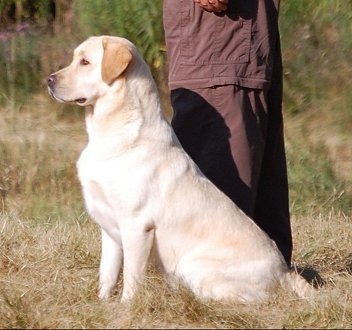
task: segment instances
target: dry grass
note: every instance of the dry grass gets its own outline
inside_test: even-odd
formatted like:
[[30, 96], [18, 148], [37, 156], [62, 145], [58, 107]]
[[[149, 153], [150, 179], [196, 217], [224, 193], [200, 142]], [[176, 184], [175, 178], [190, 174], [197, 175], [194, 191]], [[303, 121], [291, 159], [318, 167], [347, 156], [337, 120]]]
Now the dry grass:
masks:
[[303, 269], [307, 277], [325, 283], [315, 300], [303, 301], [288, 293], [281, 292], [269, 302], [261, 305], [238, 305], [213, 302], [200, 302], [184, 288], [170, 289], [159, 276], [150, 270], [147, 278], [133, 302], [128, 306], [119, 304], [120, 283], [118, 283], [114, 297], [106, 303], [99, 302], [96, 296], [100, 247], [99, 229], [84, 213], [80, 188], [76, 178], [75, 161], [85, 141], [83, 118], [71, 108], [65, 109], [39, 94], [25, 106], [17, 109], [1, 109], [0, 133], [1, 137], [0, 186], [2, 193], [2, 207], [0, 217], [0, 328], [348, 328], [352, 326], [352, 253], [351, 249], [352, 233], [352, 217], [337, 211], [325, 212], [312, 216], [294, 216], [292, 221], [295, 245], [294, 260], [297, 267]]
[[100, 244], [98, 227], [85, 217], [60, 221], [37, 223], [8, 214], [0, 215], [0, 254], [0, 328], [210, 328], [349, 328], [352, 324], [352, 256], [349, 249], [352, 238], [352, 219], [341, 214], [331, 213], [328, 217], [300, 218], [293, 219], [296, 246], [294, 259], [298, 266], [310, 267], [319, 273], [325, 283], [314, 300], [310, 301], [299, 300], [294, 296], [285, 292], [281, 292], [266, 304], [248, 306], [210, 302], [202, 303], [198, 301], [184, 288], [170, 289], [160, 277], [152, 271], [148, 272], [148, 277], [130, 306], [122, 305], [118, 302], [121, 283], [118, 284], [115, 296], [109, 302], [101, 303], [97, 300], [96, 291]]
[[76, 210], [83, 211], [83, 205], [78, 206], [81, 202], [81, 195], [76, 173], [75, 162], [86, 141], [83, 111], [78, 112], [72, 107], [68, 108], [54, 102], [47, 95], [37, 94], [24, 105], [10, 105], [0, 110], [0, 199], [0, 208], [4, 211], [9, 210], [18, 212], [23, 216], [35, 217], [41, 220], [49, 215], [56, 217], [61, 216], [76, 216], [70, 213]]

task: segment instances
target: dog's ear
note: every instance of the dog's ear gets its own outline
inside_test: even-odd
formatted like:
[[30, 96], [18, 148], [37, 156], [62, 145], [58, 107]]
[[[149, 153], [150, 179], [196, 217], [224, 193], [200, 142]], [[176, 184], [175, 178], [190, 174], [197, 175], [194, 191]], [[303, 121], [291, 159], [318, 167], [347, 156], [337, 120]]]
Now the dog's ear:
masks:
[[124, 45], [120, 43], [114, 42], [109, 41], [108, 38], [104, 38], [102, 42], [104, 51], [103, 55], [102, 64], [102, 78], [107, 84], [111, 84], [125, 71], [129, 64], [132, 60], [132, 55], [129, 49]]

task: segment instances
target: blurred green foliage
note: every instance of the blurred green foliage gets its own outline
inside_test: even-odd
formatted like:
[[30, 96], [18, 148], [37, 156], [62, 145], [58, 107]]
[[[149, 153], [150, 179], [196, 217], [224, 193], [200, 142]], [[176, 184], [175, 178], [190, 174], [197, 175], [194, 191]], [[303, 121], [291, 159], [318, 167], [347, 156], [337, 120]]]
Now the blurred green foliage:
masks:
[[[348, 74], [352, 60], [352, 1], [340, 0], [329, 0], [311, 1], [307, 0], [297, 1], [282, 1], [280, 16], [280, 24], [285, 74], [285, 89], [286, 111], [293, 113], [299, 113], [319, 104], [320, 100], [325, 100], [327, 92], [334, 92], [337, 87], [339, 92], [347, 95], [352, 86], [351, 80]], [[352, 114], [352, 108], [348, 106], [347, 110]]]
[[[13, 102], [22, 101], [21, 97], [42, 88], [48, 74], [69, 62], [72, 49], [79, 43], [89, 36], [105, 34], [126, 37], [135, 43], [152, 69], [156, 77], [161, 76], [164, 71], [165, 56], [162, 20], [162, 0], [149, 1], [131, 0], [127, 1], [91, 0], [78, 0], [74, 1], [62, 0], [29, 1], [25, 0], [1, 0], [0, 5], [0, 71], [4, 73], [0, 78], [0, 104], [4, 104], [9, 101]], [[64, 56], [66, 62], [61, 61]], [[61, 49], [61, 55], [57, 49]]]
[[0, 0], [0, 24], [1, 28], [7, 27], [14, 23], [31, 22], [37, 24], [45, 24], [52, 20], [55, 10], [55, 0]]
[[164, 55], [164, 39], [162, 21], [162, 0], [146, 1], [137, 0], [121, 1], [97, 0], [93, 1], [79, 0], [74, 2], [75, 13], [79, 13], [78, 18], [79, 29], [87, 35], [100, 35], [104, 34], [117, 35], [128, 38], [135, 43], [142, 52], [146, 60], [152, 67], [157, 68], [163, 63]]

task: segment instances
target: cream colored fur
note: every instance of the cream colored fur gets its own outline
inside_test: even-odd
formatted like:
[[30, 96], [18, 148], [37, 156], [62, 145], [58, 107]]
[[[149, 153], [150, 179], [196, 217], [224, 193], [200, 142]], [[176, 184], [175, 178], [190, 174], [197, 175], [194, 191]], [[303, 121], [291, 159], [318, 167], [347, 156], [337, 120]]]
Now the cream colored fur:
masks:
[[144, 276], [148, 262], [152, 262], [171, 279], [180, 280], [201, 298], [226, 299], [241, 302], [263, 301], [280, 286], [295, 291], [300, 296], [304, 296], [312, 289], [299, 275], [289, 270], [281, 254], [272, 240], [248, 217], [207, 179], [182, 148], [172, 129], [163, 115], [156, 86], [148, 68], [132, 43], [123, 38], [102, 36], [89, 38], [75, 49], [72, 64], [49, 77], [49, 93], [61, 102], [75, 102], [86, 107], [86, 124], [89, 140], [77, 163], [78, 172], [88, 212], [101, 227], [102, 239], [102, 251], [100, 269], [99, 298], [108, 298], [111, 294], [123, 265], [123, 284], [122, 301], [131, 300]]

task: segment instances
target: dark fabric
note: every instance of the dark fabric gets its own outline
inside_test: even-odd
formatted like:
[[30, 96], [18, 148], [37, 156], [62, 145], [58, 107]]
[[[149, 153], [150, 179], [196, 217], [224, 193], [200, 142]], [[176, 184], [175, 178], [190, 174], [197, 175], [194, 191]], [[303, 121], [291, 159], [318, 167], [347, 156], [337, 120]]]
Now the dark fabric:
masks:
[[272, 80], [267, 96], [267, 104], [269, 117], [268, 121], [266, 143], [258, 185], [257, 195], [253, 218], [258, 225], [274, 240], [288, 263], [290, 266], [293, 246], [289, 210], [289, 195], [284, 138], [284, 133], [282, 111], [282, 68], [280, 44], [278, 40], [277, 48], [275, 49], [276, 59], [273, 71]]
[[265, 141], [266, 123], [266, 110], [261, 101], [262, 91], [247, 89], [234, 85], [226, 85], [213, 88], [208, 88], [196, 90], [176, 89], [171, 91], [171, 100], [174, 110], [174, 115], [172, 119], [172, 125], [183, 147], [200, 168], [205, 175], [233, 200], [245, 212], [252, 217], [253, 213], [255, 194]]
[[[277, 244], [287, 263], [291, 264], [292, 242], [288, 204], [288, 191], [286, 163], [284, 146], [282, 108], [282, 69], [280, 45], [277, 26], [278, 1], [264, 0], [231, 1], [230, 12], [221, 16], [202, 11], [192, 0], [179, 2], [164, 0], [164, 20], [167, 50], [169, 61], [169, 81], [171, 89], [171, 100], [174, 111], [172, 125], [182, 145], [206, 176], [226, 194], [264, 230]], [[241, 18], [250, 20], [250, 52], [245, 61], [240, 61], [246, 48], [242, 41], [242, 27], [237, 27]], [[192, 32], [193, 38], [187, 38], [188, 42], [184, 43], [187, 30]], [[184, 62], [183, 53], [187, 53], [190, 61]], [[224, 38], [215, 38], [216, 33], [220, 34]], [[231, 30], [224, 32], [219, 26]], [[180, 15], [176, 14], [179, 9]]]

